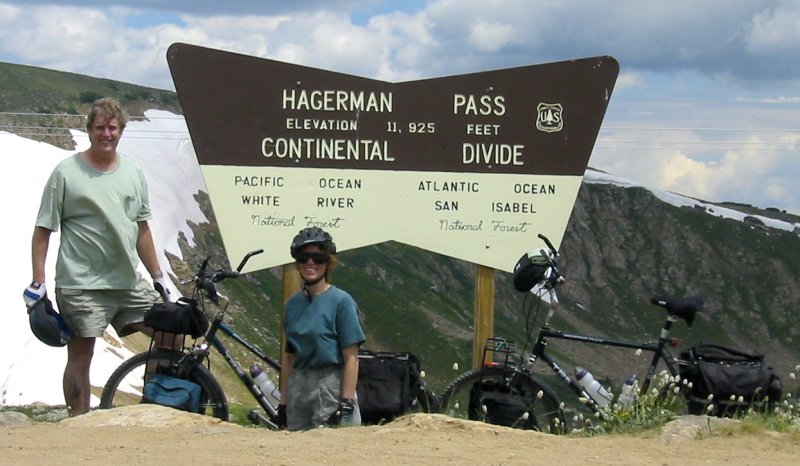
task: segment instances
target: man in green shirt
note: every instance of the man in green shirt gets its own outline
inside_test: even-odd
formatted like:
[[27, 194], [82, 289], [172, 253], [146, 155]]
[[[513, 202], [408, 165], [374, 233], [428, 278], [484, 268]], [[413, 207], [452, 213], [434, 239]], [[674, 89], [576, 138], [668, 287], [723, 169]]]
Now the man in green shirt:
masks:
[[[60, 231], [60, 244], [56, 266], [56, 300], [61, 313], [74, 335], [67, 344], [68, 357], [63, 380], [64, 394], [70, 416], [89, 411], [91, 390], [89, 374], [95, 341], [110, 323], [121, 337], [139, 331], [151, 332], [142, 324], [144, 312], [161, 299], [156, 290], [166, 294], [168, 289], [158, 262], [148, 221], [151, 217], [147, 186], [141, 169], [136, 161], [117, 153], [116, 149], [127, 121], [125, 113], [115, 99], [105, 98], [94, 102], [87, 118], [87, 129], [90, 141], [90, 148], [64, 160], [55, 168], [45, 187], [32, 239], [33, 282], [25, 289], [24, 298], [29, 309], [45, 295], [45, 265], [51, 233]], [[137, 272], [140, 259], [153, 279], [153, 286]]]

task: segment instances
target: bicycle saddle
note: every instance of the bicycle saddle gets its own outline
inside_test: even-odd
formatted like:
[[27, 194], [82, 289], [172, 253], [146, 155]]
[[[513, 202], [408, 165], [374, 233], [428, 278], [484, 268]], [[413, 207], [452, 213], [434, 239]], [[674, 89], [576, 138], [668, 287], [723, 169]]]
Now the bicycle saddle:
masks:
[[680, 298], [662, 295], [656, 295], [651, 298], [650, 302], [655, 305], [663, 307], [667, 310], [669, 314], [680, 318], [686, 321], [687, 326], [691, 327], [695, 317], [696, 313], [702, 310], [704, 302], [701, 297], [692, 297]]

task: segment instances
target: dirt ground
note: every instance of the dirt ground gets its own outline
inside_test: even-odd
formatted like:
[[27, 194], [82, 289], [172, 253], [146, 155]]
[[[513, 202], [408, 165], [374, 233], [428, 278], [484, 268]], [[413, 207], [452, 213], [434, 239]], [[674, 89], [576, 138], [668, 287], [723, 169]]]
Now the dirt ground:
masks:
[[342, 429], [321, 429], [299, 433], [279, 432], [241, 426], [158, 407], [139, 406], [96, 412], [59, 422], [35, 422], [25, 418], [0, 424], [0, 464], [26, 465], [53, 464], [134, 464], [139, 465], [172, 464], [248, 465], [361, 464], [578, 464], [601, 465], [679, 465], [734, 464], [738, 465], [797, 464], [800, 460], [800, 435], [768, 432], [731, 434], [730, 429], [712, 428], [706, 422], [668, 429], [660, 433], [587, 437], [555, 436], [453, 419], [442, 415], [414, 414], [385, 425]]

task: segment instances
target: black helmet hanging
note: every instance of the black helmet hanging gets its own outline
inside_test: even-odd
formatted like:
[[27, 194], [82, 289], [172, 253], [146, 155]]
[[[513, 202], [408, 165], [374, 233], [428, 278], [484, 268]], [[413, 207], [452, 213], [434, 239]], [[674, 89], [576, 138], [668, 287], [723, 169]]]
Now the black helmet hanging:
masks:
[[41, 299], [33, 306], [29, 315], [29, 321], [31, 329], [35, 336], [41, 341], [49, 346], [58, 347], [65, 346], [73, 335], [72, 331], [67, 325], [63, 318], [54, 308], [51, 301], [46, 296]]
[[311, 244], [320, 244], [323, 249], [329, 254], [336, 254], [336, 246], [332, 239], [331, 235], [320, 228], [316, 227], [309, 227], [300, 231], [294, 238], [290, 247], [290, 253], [293, 258], [297, 258], [297, 253], [305, 246]]
[[546, 280], [548, 276], [548, 270], [551, 265], [550, 257], [546, 250], [542, 249], [538, 249], [524, 254], [518, 261], [513, 270], [513, 282], [516, 290], [522, 292], [527, 292], [531, 290], [533, 286]]

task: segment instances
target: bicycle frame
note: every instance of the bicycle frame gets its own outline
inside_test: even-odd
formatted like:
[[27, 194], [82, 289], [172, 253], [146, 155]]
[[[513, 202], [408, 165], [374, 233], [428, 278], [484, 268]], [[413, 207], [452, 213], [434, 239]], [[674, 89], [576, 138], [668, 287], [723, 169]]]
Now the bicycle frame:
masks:
[[220, 312], [214, 319], [208, 333], [206, 335], [205, 342], [212, 347], [220, 354], [235, 373], [264, 411], [269, 415], [269, 419], [262, 417], [261, 421], [267, 422], [274, 428], [279, 427], [270, 420], [277, 417], [277, 407], [270, 404], [266, 396], [254, 382], [250, 376], [233, 356], [217, 334], [218, 330], [246, 349], [260, 360], [279, 372], [280, 364], [259, 348], [251, 343], [222, 321], [224, 314]]
[[[657, 343], [644, 343], [624, 340], [567, 333], [550, 328], [549, 322], [555, 310], [552, 305], [544, 323], [539, 329], [536, 341], [523, 366], [522, 371], [530, 374], [534, 365], [538, 359], [542, 359], [558, 377], [574, 391], [577, 396], [587, 398], [587, 403], [596, 411], [602, 414], [603, 410], [584, 391], [575, 381], [546, 350], [549, 338], [610, 347], [626, 348], [646, 351], [653, 354], [645, 376], [640, 387], [640, 393], [645, 392], [652, 383], [659, 360], [663, 360], [669, 373], [674, 376], [678, 373], [675, 359], [667, 349], [667, 345], [674, 343], [669, 337], [672, 324], [678, 319], [670, 314], [666, 319]], [[554, 289], [548, 289], [550, 303], [557, 303]]]
[[[255, 422], [268, 424], [271, 428], [278, 429], [277, 425], [273, 420], [278, 417], [277, 406], [273, 406], [251, 377], [233, 356], [217, 333], [220, 332], [230, 338], [260, 360], [279, 372], [281, 367], [279, 362], [271, 357], [258, 347], [250, 342], [228, 325], [224, 323], [224, 318], [229, 302], [228, 298], [218, 292], [213, 284], [213, 279], [209, 282], [203, 282], [203, 276], [207, 262], [201, 267], [200, 282], [195, 288], [193, 297], [201, 302], [201, 307], [205, 313], [204, 290], [210, 299], [221, 309], [215, 316], [201, 343], [192, 348], [189, 352], [189, 357], [199, 365], [204, 360], [209, 360], [210, 347], [215, 349], [223, 358], [268, 416], [267, 418], [254, 411], [250, 414], [258, 419], [250, 419]], [[237, 277], [247, 260], [253, 255], [258, 254], [263, 251], [259, 250], [247, 254], [235, 272], [221, 272], [221, 279], [233, 277]]]

